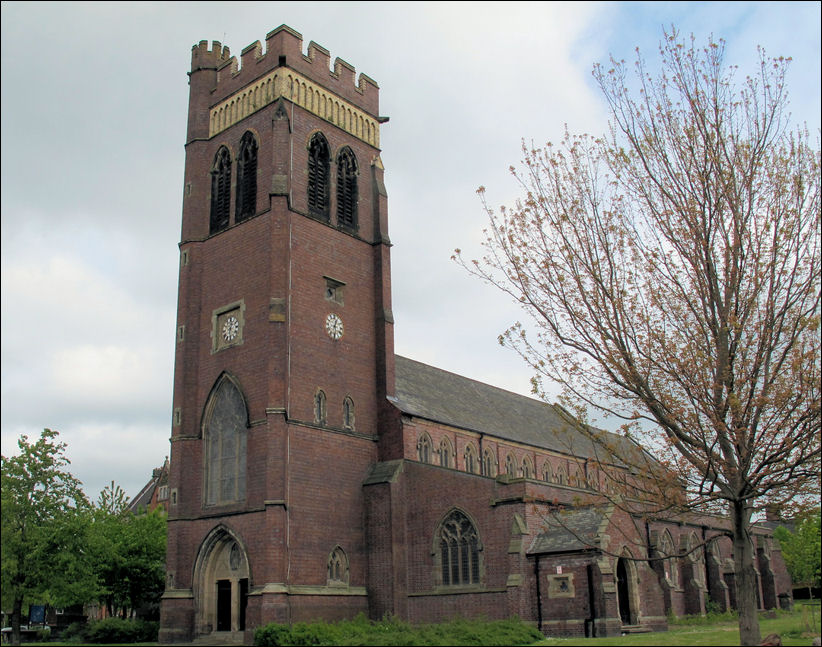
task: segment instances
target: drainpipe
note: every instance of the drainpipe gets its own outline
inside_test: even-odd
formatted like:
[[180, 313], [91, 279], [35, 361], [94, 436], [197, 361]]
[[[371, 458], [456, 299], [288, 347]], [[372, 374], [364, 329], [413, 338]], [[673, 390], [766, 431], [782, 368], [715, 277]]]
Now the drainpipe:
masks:
[[539, 553], [535, 557], [535, 565], [534, 569], [536, 581], [537, 612], [538, 628], [542, 632], [542, 614], [541, 591], [540, 583], [539, 558]]

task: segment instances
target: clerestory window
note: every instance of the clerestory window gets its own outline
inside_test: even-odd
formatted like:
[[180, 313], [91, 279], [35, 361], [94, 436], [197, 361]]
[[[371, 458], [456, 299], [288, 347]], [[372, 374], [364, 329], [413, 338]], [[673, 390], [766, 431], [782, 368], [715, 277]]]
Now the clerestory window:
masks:
[[493, 453], [490, 449], [485, 449], [483, 453], [482, 466], [482, 475], [489, 477], [496, 477], [496, 460]]
[[530, 479], [534, 476], [534, 471], [529, 457], [525, 456], [523, 459], [521, 466], [521, 474], [523, 478]]
[[442, 467], [451, 467], [451, 462], [452, 450], [450, 441], [446, 438], [443, 438], [440, 443], [439, 450], [439, 462]]
[[516, 477], [517, 468], [516, 461], [512, 455], [508, 454], [506, 457], [506, 475], [512, 478]]
[[472, 444], [466, 446], [464, 455], [465, 471], [473, 474], [477, 473], [478, 461], [475, 450]]
[[427, 433], [423, 432], [418, 439], [417, 448], [418, 456], [418, 460], [423, 463], [431, 463], [432, 453], [432, 442], [430, 437]]

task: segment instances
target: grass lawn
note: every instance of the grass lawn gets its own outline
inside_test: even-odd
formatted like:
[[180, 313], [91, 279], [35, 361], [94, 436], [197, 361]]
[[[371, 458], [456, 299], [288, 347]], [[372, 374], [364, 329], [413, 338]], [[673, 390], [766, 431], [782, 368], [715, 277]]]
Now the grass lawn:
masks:
[[[669, 631], [665, 633], [648, 633], [606, 638], [575, 638], [571, 639], [551, 638], [535, 643], [535, 645], [561, 645], [566, 646], [583, 645], [593, 647], [597, 645], [635, 646], [646, 645], [670, 645], [739, 646], [738, 624], [735, 618], [721, 617], [717, 618], [684, 619], [680, 622], [671, 623]], [[781, 636], [783, 645], [790, 646], [811, 645], [813, 637], [820, 635], [820, 606], [808, 607], [804, 611], [799, 603], [793, 612], [779, 612], [776, 617], [770, 618], [765, 614], [760, 614], [760, 630], [763, 638], [769, 634], [776, 633]]]
[[[571, 647], [577, 645], [592, 647], [599, 645], [631, 646], [636, 645], [702, 645], [709, 646], [740, 645], [736, 618], [726, 615], [716, 616], [683, 618], [672, 623], [668, 632], [637, 634], [606, 638], [549, 638], [530, 644], [534, 646], [559, 645]], [[399, 622], [381, 628], [379, 637], [363, 636], [345, 644], [452, 645], [509, 644], [509, 635], [503, 632], [513, 630], [513, 626], [506, 628], [502, 622], [502, 629], [474, 621], [457, 620], [451, 623], [414, 627]], [[811, 646], [813, 636], [820, 636], [820, 605], [798, 603], [796, 609], [791, 612], [764, 612], [760, 614], [760, 629], [763, 637], [775, 632], [781, 636], [784, 646]], [[25, 644], [53, 647], [60, 645], [75, 647], [83, 643], [63, 642]], [[156, 645], [156, 643], [133, 643], [130, 647]], [[337, 644], [323, 641], [315, 644]]]

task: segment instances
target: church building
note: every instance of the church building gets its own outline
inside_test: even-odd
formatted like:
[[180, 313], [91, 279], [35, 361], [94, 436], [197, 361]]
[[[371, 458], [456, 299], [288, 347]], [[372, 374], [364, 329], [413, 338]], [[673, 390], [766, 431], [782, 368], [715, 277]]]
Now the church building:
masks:
[[[411, 622], [433, 622], [457, 616], [499, 618], [517, 615], [550, 635], [617, 635], [628, 630], [665, 630], [667, 614], [704, 613], [708, 602], [723, 610], [735, 605], [731, 543], [722, 517], [637, 522], [616, 506], [577, 504], [606, 485], [583, 427], [561, 407], [524, 397], [394, 354], [388, 202], [380, 153], [379, 87], [375, 81], [312, 41], [304, 52], [301, 34], [283, 25], [242, 50], [239, 62], [222, 43], [201, 41], [192, 51], [180, 256], [171, 453], [167, 480], [168, 540], [166, 589], [161, 602], [161, 642], [189, 641], [207, 634], [250, 644], [254, 629], [267, 623], [393, 615]], [[756, 534], [761, 607], [775, 608], [791, 594], [790, 582], [771, 532], [761, 528]], [[562, 523], [551, 522], [558, 504], [566, 507]]]

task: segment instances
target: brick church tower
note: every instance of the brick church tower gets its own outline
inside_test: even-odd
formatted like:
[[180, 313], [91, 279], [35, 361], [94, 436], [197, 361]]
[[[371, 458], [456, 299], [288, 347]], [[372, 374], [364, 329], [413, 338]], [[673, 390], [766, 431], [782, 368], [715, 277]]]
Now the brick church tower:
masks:
[[214, 631], [239, 632], [272, 621], [294, 621], [312, 617], [348, 617], [368, 609], [362, 484], [378, 457], [378, 427], [394, 388], [393, 323], [391, 313], [387, 201], [379, 150], [378, 85], [338, 57], [331, 68], [329, 52], [312, 41], [303, 55], [301, 34], [282, 26], [243, 50], [239, 64], [220, 43], [199, 42], [192, 50], [180, 259], [168, 527], [167, 585], [162, 601], [161, 641], [182, 641]]

